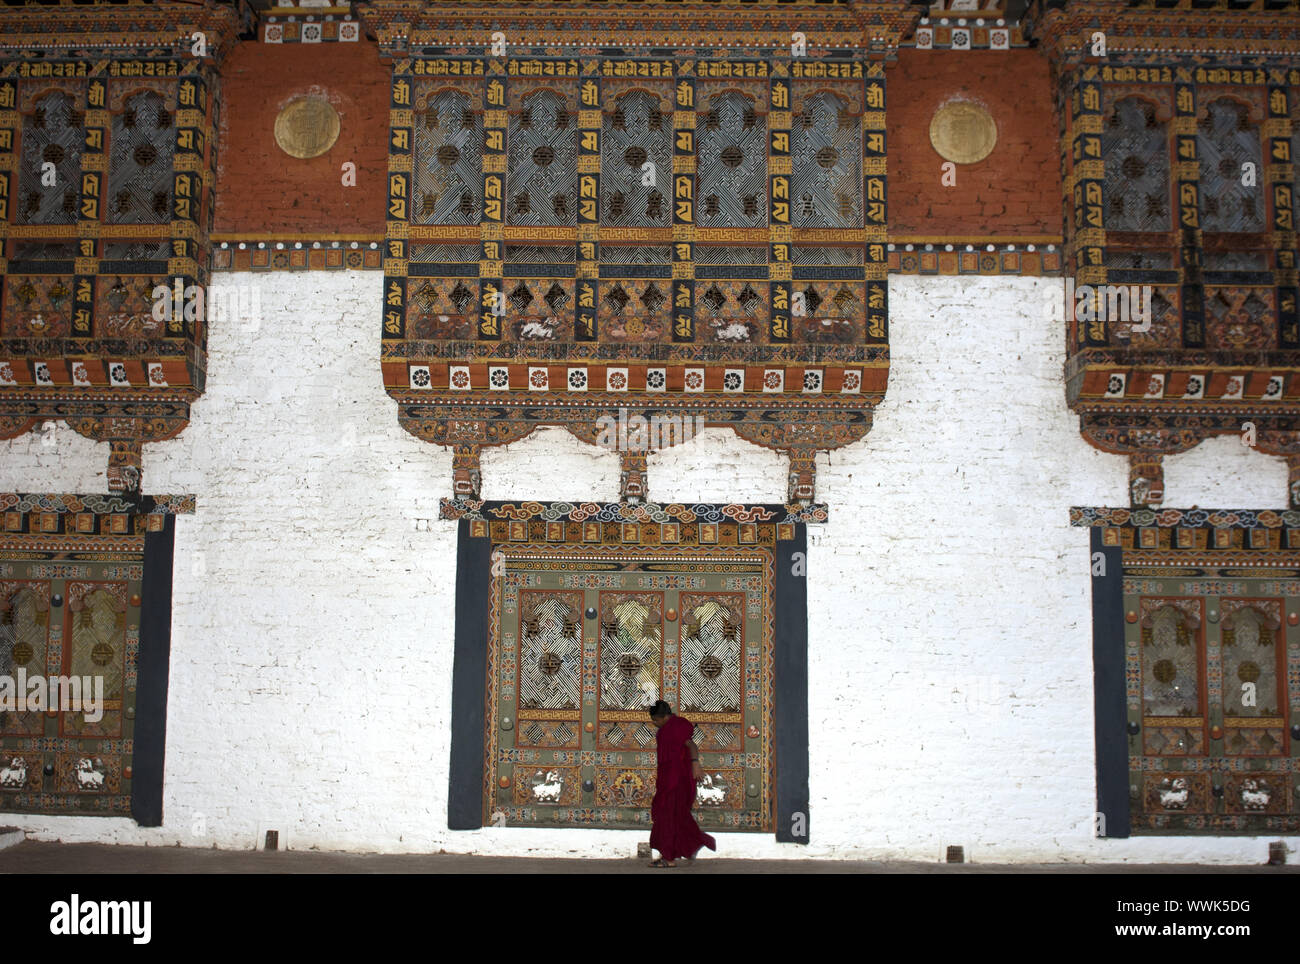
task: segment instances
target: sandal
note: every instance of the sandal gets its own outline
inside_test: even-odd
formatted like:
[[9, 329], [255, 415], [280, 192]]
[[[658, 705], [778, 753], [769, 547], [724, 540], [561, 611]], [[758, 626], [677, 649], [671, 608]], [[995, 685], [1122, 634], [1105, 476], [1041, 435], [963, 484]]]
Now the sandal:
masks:
[[672, 862], [667, 861], [662, 858], [655, 858], [650, 862], [649, 866], [653, 868], [662, 868], [671, 869], [677, 866]]

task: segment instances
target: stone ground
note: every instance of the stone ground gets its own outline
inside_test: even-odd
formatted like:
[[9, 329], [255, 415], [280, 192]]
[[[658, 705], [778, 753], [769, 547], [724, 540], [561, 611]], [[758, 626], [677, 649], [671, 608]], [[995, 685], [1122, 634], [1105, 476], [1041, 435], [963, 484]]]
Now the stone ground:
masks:
[[[304, 851], [269, 852], [26, 841], [0, 851], [0, 874], [245, 874], [268, 873], [320, 874], [435, 874], [638, 873], [651, 871], [644, 860], [622, 859], [606, 860], [494, 857], [439, 853], [415, 855], [361, 854]], [[820, 860], [756, 860], [712, 859], [706, 856], [693, 866], [679, 865], [679, 872], [691, 874], [771, 873], [898, 874], [988, 873], [1011, 874], [1298, 874], [1300, 866], [1165, 864], [979, 864], [949, 865], [941, 863]]]

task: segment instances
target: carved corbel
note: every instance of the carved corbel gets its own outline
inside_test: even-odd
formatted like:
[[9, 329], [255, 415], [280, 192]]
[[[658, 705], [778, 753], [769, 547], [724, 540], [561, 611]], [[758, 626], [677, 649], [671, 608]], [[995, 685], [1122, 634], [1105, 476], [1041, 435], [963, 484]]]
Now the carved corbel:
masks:
[[787, 500], [788, 504], [811, 504], [815, 499], [816, 469], [815, 458], [817, 449], [801, 448], [789, 449], [790, 468]]
[[1205, 433], [1196, 429], [1180, 428], [1100, 424], [1084, 416], [1081, 423], [1081, 434], [1091, 445], [1105, 452], [1127, 456], [1129, 461], [1129, 485], [1130, 503], [1133, 508], [1161, 505], [1164, 497], [1163, 457], [1188, 451], [1204, 439]]
[[1300, 455], [1285, 455], [1288, 472], [1288, 507], [1292, 509], [1300, 509]]
[[1138, 452], [1129, 454], [1129, 487], [1131, 507], [1136, 508], [1159, 506], [1164, 500], [1163, 455], [1156, 453]]
[[107, 417], [70, 419], [67, 424], [77, 433], [96, 441], [107, 442], [110, 447], [107, 474], [108, 490], [113, 493], [139, 494], [143, 488], [142, 467], [143, 444], [165, 440], [177, 436], [186, 426], [189, 420], [180, 418]]
[[453, 498], [479, 499], [481, 485], [480, 446], [472, 444], [454, 446], [452, 466], [453, 472]]
[[412, 414], [399, 413], [399, 423], [404, 430], [423, 441], [450, 446], [476, 444], [482, 447], [504, 445], [524, 438], [538, 427], [521, 419], [507, 418], [488, 420], [478, 417], [455, 417], [420, 412]]
[[648, 501], [648, 488], [647, 457], [645, 452], [620, 452], [620, 498], [622, 502], [633, 503]]

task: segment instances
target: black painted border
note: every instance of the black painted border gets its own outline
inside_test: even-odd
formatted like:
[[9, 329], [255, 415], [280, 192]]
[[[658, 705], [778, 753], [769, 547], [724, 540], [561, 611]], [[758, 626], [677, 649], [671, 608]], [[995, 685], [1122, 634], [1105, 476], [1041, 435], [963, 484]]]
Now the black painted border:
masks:
[[471, 537], [469, 519], [458, 522], [454, 659], [452, 686], [452, 722], [448, 798], [448, 827], [452, 830], [473, 830], [483, 827], [483, 807], [485, 696], [489, 603], [491, 543], [489, 539]]
[[1129, 758], [1127, 724], [1125, 634], [1123, 610], [1123, 584], [1122, 551], [1118, 546], [1102, 546], [1102, 528], [1091, 528], [1091, 550], [1095, 733], [1097, 789], [1097, 812], [1104, 821], [1104, 834], [1095, 829], [1098, 836], [1125, 838], [1130, 835], [1129, 784]]
[[807, 600], [808, 570], [806, 525], [797, 524], [793, 541], [778, 541], [776, 546], [774, 598], [775, 665], [774, 722], [776, 785], [776, 841], [805, 844], [810, 842], [807, 628]]
[[131, 813], [140, 827], [162, 826], [168, 684], [169, 678], [175, 537], [175, 515], [165, 515], [162, 531], [145, 533], [139, 648], [137, 662]]

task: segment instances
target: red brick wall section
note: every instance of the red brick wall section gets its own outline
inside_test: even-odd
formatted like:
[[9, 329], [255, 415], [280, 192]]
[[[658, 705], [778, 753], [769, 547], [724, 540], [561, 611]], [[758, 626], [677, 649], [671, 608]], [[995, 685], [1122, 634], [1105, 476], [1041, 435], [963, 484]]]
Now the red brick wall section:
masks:
[[[1052, 85], [1047, 60], [1032, 50], [947, 52], [904, 49], [887, 74], [888, 122], [889, 229], [891, 237], [1010, 238], [1016, 236], [1061, 236], [1062, 228], [1057, 123], [1052, 104]], [[944, 187], [940, 181], [944, 161], [929, 142], [930, 121], [938, 107], [954, 97], [977, 100], [992, 114], [999, 132], [993, 153], [980, 163], [956, 166], [956, 186]]]
[[[376, 45], [363, 43], [273, 45], [258, 43], [241, 43], [224, 64], [214, 234], [261, 238], [319, 239], [335, 236], [382, 235], [384, 230], [387, 165], [386, 142], [390, 84], [390, 69], [380, 61]], [[341, 133], [331, 149], [317, 158], [298, 160], [281, 151], [274, 138], [274, 123], [281, 108], [296, 96], [311, 93], [325, 97], [340, 115]], [[342, 165], [349, 160], [356, 164], [356, 187], [342, 186]]]

